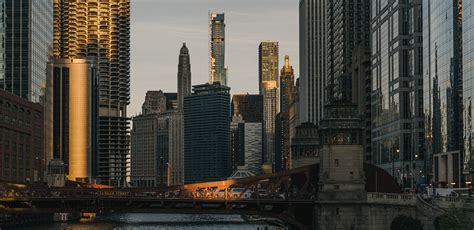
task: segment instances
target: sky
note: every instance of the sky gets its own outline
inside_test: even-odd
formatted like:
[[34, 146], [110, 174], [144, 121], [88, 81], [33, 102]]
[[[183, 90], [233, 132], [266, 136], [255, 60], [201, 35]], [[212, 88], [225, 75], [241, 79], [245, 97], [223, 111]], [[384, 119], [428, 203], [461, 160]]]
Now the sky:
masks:
[[231, 94], [248, 93], [258, 93], [258, 46], [261, 41], [271, 40], [279, 42], [280, 68], [283, 64], [285, 55], [289, 55], [297, 78], [299, 73], [298, 20], [298, 0], [131, 0], [131, 102], [128, 112], [129, 117], [137, 115], [141, 112], [141, 107], [147, 90], [162, 90], [166, 92], [176, 92], [177, 84], [177, 71], [179, 51], [184, 41], [189, 49], [191, 61], [192, 85], [205, 83], [209, 81], [209, 74], [208, 11], [225, 12], [226, 32], [226, 50], [225, 63], [228, 68], [228, 84], [231, 88]]

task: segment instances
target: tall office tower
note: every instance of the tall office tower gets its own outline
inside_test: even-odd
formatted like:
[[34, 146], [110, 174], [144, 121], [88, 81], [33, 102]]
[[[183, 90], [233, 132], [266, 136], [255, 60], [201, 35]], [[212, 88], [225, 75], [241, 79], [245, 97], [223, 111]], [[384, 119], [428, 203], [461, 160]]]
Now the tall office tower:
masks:
[[366, 47], [370, 47], [370, 7], [371, 1], [361, 1], [355, 4], [351, 1], [341, 0], [328, 0], [327, 29], [327, 69], [329, 78], [328, 87], [328, 94], [329, 100], [351, 100], [352, 94], [351, 90], [352, 86], [351, 74], [352, 54], [353, 50], [359, 45]]
[[30, 101], [35, 102], [40, 102], [46, 80], [46, 69], [51, 51], [53, 36], [53, 25], [52, 21], [53, 5], [51, 1], [17, 0], [11, 0], [7, 1], [2, 1], [0, 7], [0, 41], [2, 41], [2, 46], [0, 50], [0, 88]]
[[462, 4], [460, 0], [447, 1], [435, 0], [423, 0], [423, 99], [425, 121], [426, 151], [428, 155], [424, 158], [427, 164], [427, 173], [431, 172], [430, 166], [434, 165], [434, 173], [433, 182], [445, 183], [454, 187], [465, 187], [466, 185], [463, 180], [463, 167], [469, 162], [463, 159], [463, 133], [462, 110], [463, 103], [462, 50], [462, 18], [461, 8]]
[[230, 88], [217, 83], [193, 86], [193, 94], [184, 98], [184, 147], [185, 183], [214, 181], [228, 178], [231, 174], [230, 134], [230, 124], [231, 120], [230, 113]]
[[44, 182], [45, 161], [44, 136], [44, 111], [42, 106], [38, 103], [34, 103], [13, 94], [0, 90], [0, 143], [2, 143], [2, 148], [0, 148], [1, 159], [0, 170], [0, 180], [5, 182], [24, 183], [36, 182], [40, 181]]
[[232, 117], [238, 115], [240, 115], [244, 121], [249, 122], [263, 122], [263, 95], [238, 94], [234, 94], [232, 98], [231, 107], [231, 113]]
[[466, 178], [466, 182], [474, 183], [473, 179], [474, 177], [474, 154], [472, 154], [474, 150], [474, 125], [473, 127], [474, 119], [474, 89], [468, 87], [474, 78], [474, 69], [470, 68], [466, 68], [474, 61], [474, 26], [474, 2], [470, 1], [464, 1], [462, 6], [463, 8], [462, 28], [463, 26], [462, 34], [463, 52], [462, 56], [463, 70], [462, 74], [464, 90], [463, 91], [463, 119], [464, 127], [463, 154], [462, 158], [463, 164], [463, 173], [468, 174]]
[[185, 97], [191, 94], [191, 68], [189, 51], [187, 47], [186, 48], [186, 43], [183, 43], [183, 45], [180, 51], [179, 57], [178, 70], [177, 82], [178, 92], [178, 107], [181, 111], [183, 109], [184, 101], [184, 97]]
[[[372, 36], [372, 101], [372, 163], [381, 167], [398, 179], [399, 183], [406, 187], [410, 187], [420, 176], [420, 170], [423, 174], [423, 152], [424, 137], [422, 97], [422, 68], [422, 12], [420, 0], [401, 3], [375, 1], [372, 10], [371, 32]], [[412, 172], [415, 177], [409, 177]]]
[[93, 155], [96, 145], [94, 141], [96, 122], [96, 81], [94, 60], [86, 59], [53, 59], [48, 66], [48, 75], [46, 89], [45, 102], [46, 146], [47, 154], [54, 154], [46, 158], [51, 159], [62, 159], [68, 166], [67, 174], [70, 180], [86, 182], [91, 181], [92, 169]]
[[169, 135], [168, 122], [167, 117], [161, 114], [153, 113], [152, 114], [142, 115], [133, 118], [133, 128], [131, 132], [131, 181], [133, 186], [140, 187], [158, 187], [162, 185], [168, 184], [169, 172], [168, 168], [169, 152]]
[[209, 43], [210, 59], [210, 84], [218, 82], [227, 87], [227, 69], [225, 66], [225, 28], [224, 13], [209, 12], [209, 33], [210, 39]]
[[299, 12], [299, 33], [300, 43], [299, 41], [300, 59], [300, 83], [299, 87], [300, 97], [300, 118], [301, 122], [311, 122], [317, 125], [322, 118], [324, 113], [323, 107], [327, 100], [326, 88], [327, 86], [327, 26], [327, 5], [328, 0], [300, 0]]
[[262, 167], [262, 143], [263, 145], [262, 138], [263, 124], [260, 122], [242, 122], [238, 124], [239, 145], [238, 150], [239, 155], [238, 162], [239, 162], [238, 167], [241, 170], [245, 170], [249, 172], [254, 175], [260, 175]]
[[54, 56], [62, 58], [72, 58], [95, 57], [97, 64], [99, 107], [98, 151], [97, 156], [98, 162], [94, 165], [96, 182], [116, 186], [125, 186], [128, 169], [127, 163], [129, 159], [129, 118], [127, 118], [127, 107], [129, 103], [130, 79], [130, 0], [103, 1], [97, 0], [80, 1], [74, 0], [54, 0]]
[[276, 145], [279, 145], [280, 153], [282, 164], [282, 169], [291, 169], [291, 159], [290, 130], [290, 125], [289, 108], [291, 102], [295, 96], [294, 73], [293, 69], [289, 62], [289, 57], [287, 54], [285, 57], [285, 63], [282, 69], [280, 75], [280, 119], [278, 120], [280, 129], [280, 132], [275, 134], [279, 136], [280, 142], [276, 142]]
[[161, 113], [165, 112], [167, 109], [167, 98], [163, 92], [164, 91], [158, 90], [160, 91], [147, 91], [145, 98], [145, 100], [142, 106], [142, 114], [147, 115], [145, 114]]
[[278, 110], [278, 65], [279, 59], [278, 42], [265, 41], [260, 43], [259, 48], [259, 82], [260, 94], [263, 95], [263, 101], [264, 131], [265, 131], [263, 144], [264, 148], [264, 163], [268, 165], [273, 166], [275, 159], [275, 121]]
[[301, 124], [300, 123], [300, 113], [299, 90], [299, 79], [296, 79], [295, 90], [294, 96], [290, 102], [289, 109], [288, 108], [289, 116], [289, 127], [290, 145], [292, 140], [295, 137], [296, 133], [296, 127]]
[[352, 102], [357, 105], [358, 109], [358, 113], [364, 118], [365, 128], [363, 133], [364, 137], [363, 143], [365, 154], [364, 158], [366, 162], [371, 163], [371, 144], [372, 146], [371, 137], [371, 101], [372, 83], [371, 72], [372, 72], [370, 59], [371, 55], [370, 49], [367, 47], [358, 46], [353, 52], [352, 63]]

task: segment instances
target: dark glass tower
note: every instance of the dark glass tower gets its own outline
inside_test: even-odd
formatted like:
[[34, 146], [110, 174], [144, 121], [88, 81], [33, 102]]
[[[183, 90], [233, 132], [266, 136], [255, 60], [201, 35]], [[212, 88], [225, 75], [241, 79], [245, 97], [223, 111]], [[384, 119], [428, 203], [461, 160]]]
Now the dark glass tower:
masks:
[[220, 180], [228, 178], [231, 174], [230, 133], [230, 124], [231, 120], [230, 111], [230, 88], [222, 85], [218, 83], [193, 86], [193, 94], [184, 98], [184, 161], [185, 183], [203, 182]]
[[49, 57], [53, 39], [53, 25], [52, 21], [53, 7], [52, 1], [16, 0], [0, 1], [0, 40], [2, 44], [0, 48], [0, 88], [23, 98], [35, 102], [40, 102], [40, 98], [44, 93], [44, 87], [46, 80], [46, 68]]

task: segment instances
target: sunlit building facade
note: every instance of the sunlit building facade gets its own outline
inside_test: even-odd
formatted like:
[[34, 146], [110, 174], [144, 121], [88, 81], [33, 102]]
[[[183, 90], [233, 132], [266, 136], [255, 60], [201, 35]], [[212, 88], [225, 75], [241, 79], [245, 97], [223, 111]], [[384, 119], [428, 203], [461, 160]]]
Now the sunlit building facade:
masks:
[[264, 163], [274, 167], [275, 160], [275, 121], [278, 110], [278, 80], [279, 50], [278, 42], [265, 41], [260, 43], [259, 50], [259, 82], [260, 94], [263, 95], [263, 105], [264, 137], [263, 143], [264, 159]]
[[91, 182], [93, 155], [96, 152], [95, 131], [97, 123], [96, 116], [97, 107], [96, 100], [96, 72], [94, 60], [82, 59], [55, 59], [48, 64], [48, 75], [45, 99], [46, 148], [49, 159], [60, 159], [68, 165], [68, 170], [66, 170], [69, 180], [87, 182]]
[[18, 0], [9, 0], [7, 1], [0, 1], [0, 41], [2, 44], [0, 47], [0, 88], [30, 101], [35, 102], [41, 102], [41, 97], [44, 93], [44, 87], [46, 80], [46, 68], [51, 52], [53, 37], [53, 5], [52, 1]]
[[463, 143], [464, 148], [463, 149], [462, 161], [463, 167], [463, 173], [470, 175], [466, 178], [466, 182], [470, 182], [472, 187], [474, 175], [474, 128], [473, 124], [474, 120], [474, 46], [474, 2], [470, 1], [462, 1], [462, 40], [463, 46], [462, 55], [463, 71], [462, 75], [463, 83], [463, 106], [464, 110], [463, 115], [464, 126]]
[[423, 180], [424, 168], [424, 153], [423, 149], [424, 141], [423, 102], [423, 77], [422, 73], [423, 69], [422, 58], [423, 47], [422, 40], [422, 8], [420, 0], [413, 1], [373, 1], [371, 19], [371, 34], [372, 90], [372, 163], [381, 167], [394, 176], [402, 186], [409, 187]]
[[224, 13], [209, 12], [209, 33], [210, 39], [209, 43], [210, 55], [210, 83], [218, 82], [227, 87], [227, 69], [225, 65], [225, 17]]
[[96, 61], [98, 82], [99, 117], [97, 162], [93, 164], [93, 173], [98, 183], [120, 186], [126, 185], [126, 180], [129, 169], [127, 162], [129, 161], [129, 118], [127, 118], [127, 108], [130, 98], [130, 0], [103, 1], [97, 0], [80, 1], [76, 0], [54, 0], [54, 56], [61, 58], [74, 58], [95, 57]]

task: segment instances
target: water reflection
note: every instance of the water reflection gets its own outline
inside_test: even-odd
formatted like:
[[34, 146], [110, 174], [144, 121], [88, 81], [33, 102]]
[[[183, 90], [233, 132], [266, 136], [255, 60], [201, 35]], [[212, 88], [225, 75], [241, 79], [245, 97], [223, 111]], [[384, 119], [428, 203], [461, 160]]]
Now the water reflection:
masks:
[[84, 220], [68, 223], [53, 223], [15, 228], [21, 230], [108, 230], [150, 230], [155, 229], [172, 230], [176, 229], [219, 230], [250, 229], [257, 230], [262, 230], [266, 229], [271, 230], [276, 230], [280, 228], [263, 223], [248, 223], [238, 215], [188, 215], [182, 214], [178, 215], [174, 214], [111, 214], [113, 215], [101, 216], [93, 220]]

